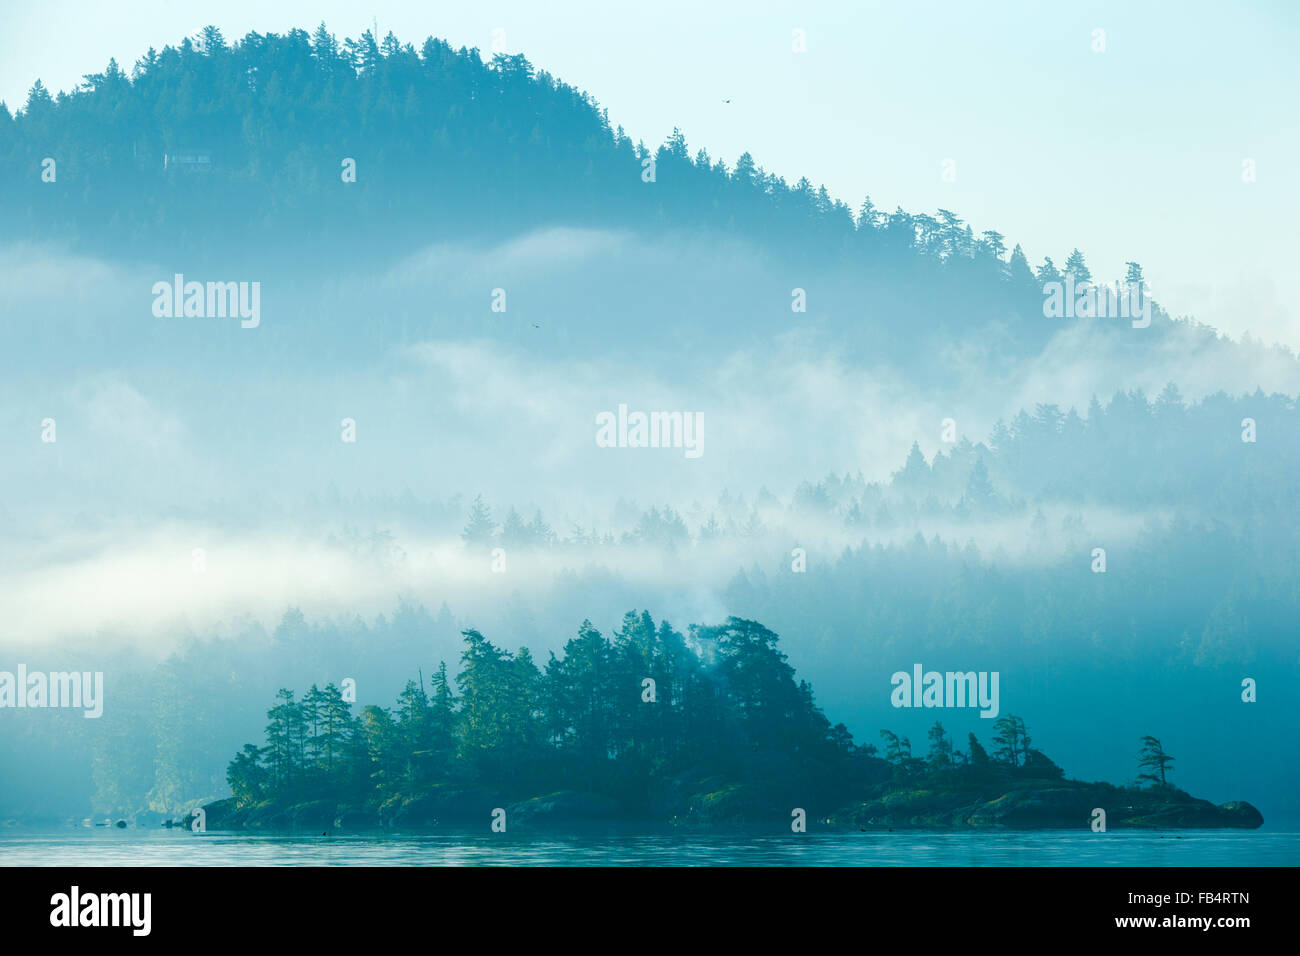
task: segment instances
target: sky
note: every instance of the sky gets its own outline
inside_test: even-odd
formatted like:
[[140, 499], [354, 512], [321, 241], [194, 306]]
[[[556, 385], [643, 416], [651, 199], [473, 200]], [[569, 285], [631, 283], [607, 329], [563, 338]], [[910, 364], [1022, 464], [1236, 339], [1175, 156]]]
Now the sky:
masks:
[[[1289, 2], [1255, 2], [1226, 8], [1202, 2], [1034, 3], [901, 2], [707, 3], [665, 0], [646, 6], [582, 0], [464, 3], [315, 0], [93, 2], [0, 0], [0, 98], [16, 109], [37, 77], [53, 90], [70, 88], [114, 58], [127, 69], [150, 46], [161, 48], [214, 23], [229, 40], [254, 31], [312, 30], [322, 19], [337, 36], [356, 36], [373, 25], [417, 46], [429, 34], [490, 53], [495, 39], [551, 73], [590, 92], [633, 137], [655, 146], [679, 126], [693, 151], [701, 147], [732, 165], [742, 151], [791, 182], [804, 175], [856, 208], [868, 193], [878, 207], [924, 212], [950, 208], [980, 232], [995, 228], [1038, 264], [1048, 254], [1060, 265], [1077, 245], [1097, 278], [1118, 278], [1130, 258], [1141, 263], [1154, 295], [1174, 315], [1191, 315], [1236, 337], [1244, 332], [1300, 350], [1300, 308], [1284, 287], [1298, 247], [1292, 223], [1300, 216], [1300, 111], [1293, 93], [1300, 88], [1300, 8]], [[795, 52], [795, 30], [804, 31], [806, 50]]]

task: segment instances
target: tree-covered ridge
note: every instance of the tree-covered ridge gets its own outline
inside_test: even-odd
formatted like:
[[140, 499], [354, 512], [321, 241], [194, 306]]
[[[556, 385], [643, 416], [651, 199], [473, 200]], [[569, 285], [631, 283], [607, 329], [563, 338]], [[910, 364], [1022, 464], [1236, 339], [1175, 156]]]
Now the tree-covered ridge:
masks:
[[[1221, 525], [1232, 532], [1287, 533], [1291, 526], [1275, 524], [1300, 494], [1300, 414], [1292, 397], [1262, 392], [1232, 397], [1221, 392], [1189, 405], [1172, 382], [1152, 401], [1140, 390], [1116, 393], [1105, 406], [1094, 397], [1084, 415], [1046, 403], [1018, 413], [1009, 423], [999, 421], [986, 443], [962, 438], [940, 447], [928, 462], [917, 443], [888, 481], [869, 481], [859, 472], [803, 482], [783, 499], [764, 487], [751, 497], [724, 490], [710, 506], [696, 504], [685, 513], [668, 504], [641, 507], [623, 500], [600, 528], [561, 522], [554, 527], [539, 508], [529, 517], [510, 504], [497, 514], [481, 496], [447, 503], [436, 520], [443, 531], [452, 531], [453, 514], [463, 518], [462, 539], [476, 553], [498, 545], [513, 550], [565, 550], [592, 546], [647, 545], [676, 549], [717, 541], [752, 540], [774, 533], [797, 537], [810, 521], [826, 520], [865, 536], [889, 535], [940, 519], [970, 524], [1010, 517], [1024, 518], [1026, 532], [1038, 537], [1050, 530], [1083, 544], [1088, 534], [1084, 511], [1092, 507], [1140, 510], [1172, 508], [1185, 523]], [[1051, 527], [1044, 508], [1067, 513]], [[382, 535], [368, 546], [384, 547]], [[1246, 431], [1257, 440], [1242, 441]]]
[[1104, 405], [1094, 396], [1085, 412], [1048, 403], [1018, 413], [1010, 422], [999, 421], [984, 444], [963, 438], [940, 449], [927, 464], [917, 444], [886, 487], [847, 476], [801, 486], [794, 498], [816, 510], [841, 512], [851, 524], [870, 524], [874, 509], [892, 499], [904, 514], [947, 512], [962, 518], [1021, 512], [1046, 502], [1138, 509], [1168, 507], [1198, 519], [1213, 519], [1240, 526], [1277, 511], [1300, 494], [1300, 415], [1293, 397], [1262, 392], [1233, 396], [1220, 392], [1188, 404], [1171, 382], [1153, 400], [1140, 390], [1118, 392]]
[[367, 704], [355, 716], [338, 685], [313, 686], [300, 700], [283, 688], [269, 713], [265, 746], [247, 744], [229, 765], [227, 776], [234, 797], [212, 808], [222, 825], [362, 825], [379, 823], [411, 826], [484, 817], [495, 804], [512, 806], [526, 818], [663, 820], [708, 822], [748, 820], [801, 808], [819, 818], [836, 813], [865, 825], [894, 821], [900, 806], [948, 815], [991, 813], [1001, 794], [1046, 789], [1064, 804], [1106, 797], [1117, 810], [1174, 806], [1181, 812], [1219, 813], [1172, 787], [1165, 776], [1173, 760], [1154, 737], [1145, 736], [1138, 762], [1148, 793], [1065, 780], [1063, 770], [1033, 745], [1024, 720], [1008, 713], [994, 722], [991, 753], [970, 733], [963, 751], [937, 720], [929, 729], [926, 755], [915, 755], [909, 738], [881, 730], [882, 747], [856, 744], [844, 724], [830, 725], [777, 646], [777, 635], [755, 622], [731, 617], [721, 627], [690, 627], [686, 636], [642, 613], [629, 612], [611, 641], [585, 621], [574, 639], [539, 668], [525, 647], [511, 655], [471, 629], [463, 632], [465, 647], [454, 685], [443, 662], [426, 683], [410, 680], [393, 708]]
[[[816, 258], [855, 263], [889, 275], [906, 266], [958, 286], [973, 281], [1007, 287], [998, 300], [1041, 308], [1040, 283], [1063, 276], [1048, 257], [1036, 275], [1021, 249], [993, 229], [978, 233], [949, 209], [932, 215], [880, 210], [867, 197], [856, 211], [804, 177], [790, 184], [743, 153], [731, 167], [701, 149], [692, 154], [680, 130], [655, 150], [631, 140], [590, 95], [533, 66], [523, 55], [496, 54], [485, 64], [479, 52], [430, 37], [417, 49], [393, 36], [338, 40], [322, 25], [315, 30], [248, 35], [229, 44], [216, 28], [140, 57], [128, 74], [114, 61], [73, 90], [53, 95], [37, 80], [19, 113], [0, 104], [0, 155], [7, 229], [22, 237], [91, 233], [97, 221], [119, 242], [165, 231], [168, 242], [227, 234], [355, 235], [377, 224], [390, 239], [500, 233], [546, 222], [731, 230]], [[164, 156], [205, 155], [204, 173], [164, 169]], [[57, 158], [59, 190], [42, 189], [39, 173], [44, 157]], [[345, 192], [338, 189], [343, 158], [357, 160], [358, 178]], [[1092, 277], [1077, 248], [1063, 269], [1080, 281]], [[1140, 266], [1130, 262], [1128, 276], [1141, 278]], [[653, 182], [642, 176], [653, 159]]]

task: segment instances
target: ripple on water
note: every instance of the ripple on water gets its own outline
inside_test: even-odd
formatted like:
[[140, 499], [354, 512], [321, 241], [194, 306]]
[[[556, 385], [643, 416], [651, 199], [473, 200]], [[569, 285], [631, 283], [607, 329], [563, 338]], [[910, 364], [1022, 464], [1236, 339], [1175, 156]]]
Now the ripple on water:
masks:
[[71, 829], [52, 831], [7, 831], [0, 835], [0, 866], [238, 865], [328, 866], [333, 865], [466, 866], [490, 865], [819, 866], [1300, 866], [1300, 831], [1182, 831], [1176, 834], [1129, 831], [938, 832], [934, 831], [789, 833], [733, 829], [707, 832], [607, 830], [567, 834], [492, 833], [451, 830], [415, 834], [320, 835], [132, 830]]

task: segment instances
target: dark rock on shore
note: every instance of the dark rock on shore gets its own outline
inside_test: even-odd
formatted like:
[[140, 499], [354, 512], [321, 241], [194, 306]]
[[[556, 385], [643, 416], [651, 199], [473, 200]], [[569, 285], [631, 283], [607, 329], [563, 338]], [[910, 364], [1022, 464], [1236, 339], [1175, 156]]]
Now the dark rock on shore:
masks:
[[1055, 781], [1038, 786], [1023, 786], [989, 798], [976, 793], [923, 790], [891, 793], [882, 799], [854, 805], [835, 814], [835, 822], [860, 828], [1002, 828], [1006, 829], [1089, 828], [1095, 808], [1106, 810], [1106, 828], [1257, 828], [1264, 822], [1261, 813], [1247, 802], [1233, 802], [1218, 806], [1173, 789], [1129, 790], [1113, 787]]
[[333, 801], [320, 800], [304, 803], [295, 806], [288, 811], [292, 829], [298, 830], [321, 831], [332, 827], [337, 814], [337, 804]]
[[359, 831], [378, 829], [382, 827], [382, 821], [378, 812], [363, 808], [353, 808], [349, 807], [341, 810], [333, 821], [333, 827], [338, 830]]
[[490, 820], [491, 809], [501, 804], [492, 795], [476, 790], [438, 787], [418, 796], [393, 800], [379, 808], [379, 814], [384, 826], [400, 828], [425, 828], [443, 823], [466, 824], [485, 823]]
[[507, 822], [526, 825], [539, 824], [601, 822], [616, 819], [620, 816], [620, 807], [617, 802], [601, 795], [581, 793], [574, 791], [560, 791], [511, 805], [507, 809]]

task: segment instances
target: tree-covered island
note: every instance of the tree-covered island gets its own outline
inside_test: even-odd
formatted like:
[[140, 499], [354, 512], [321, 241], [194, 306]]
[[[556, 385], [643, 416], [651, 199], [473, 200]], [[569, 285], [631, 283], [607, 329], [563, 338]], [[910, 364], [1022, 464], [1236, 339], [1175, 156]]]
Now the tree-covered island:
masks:
[[797, 808], [813, 824], [865, 829], [919, 827], [1087, 828], [1104, 809], [1107, 827], [1259, 827], [1263, 817], [1247, 802], [1213, 805], [1181, 791], [1167, 781], [1173, 759], [1154, 736], [1141, 739], [1138, 784], [1126, 786], [1072, 780], [1032, 743], [1025, 721], [1011, 714], [996, 719], [990, 751], [971, 733], [963, 751], [936, 720], [924, 756], [914, 754], [910, 739], [882, 730], [882, 747], [856, 744], [844, 724], [831, 725], [778, 647], [778, 636], [757, 622], [730, 617], [721, 627], [691, 626], [686, 636], [645, 613], [629, 612], [611, 641], [585, 621], [574, 639], [540, 668], [525, 647], [510, 655], [473, 629], [464, 631], [465, 647], [454, 683], [444, 662], [429, 678], [409, 681], [392, 709], [368, 704], [355, 713], [338, 686], [312, 687], [301, 697], [282, 689], [269, 713], [265, 745], [247, 744], [227, 768], [233, 796], [205, 807], [207, 829], [351, 829], [486, 825], [499, 808], [511, 825], [635, 822], [677, 825], [790, 821]]

